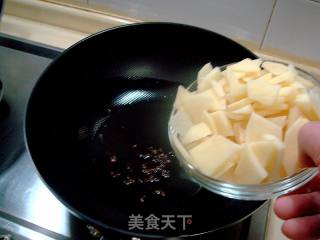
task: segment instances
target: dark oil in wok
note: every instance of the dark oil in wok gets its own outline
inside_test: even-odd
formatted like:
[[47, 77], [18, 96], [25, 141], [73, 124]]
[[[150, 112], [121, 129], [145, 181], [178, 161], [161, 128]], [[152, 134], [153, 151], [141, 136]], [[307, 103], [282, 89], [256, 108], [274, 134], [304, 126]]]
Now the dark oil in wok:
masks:
[[177, 83], [162, 80], [152, 79], [139, 80], [129, 80], [135, 82], [135, 84], [129, 84], [130, 88], [122, 89], [113, 95], [111, 104], [106, 107], [105, 114], [95, 122], [93, 129], [95, 152], [94, 162], [98, 163], [99, 172], [104, 175], [106, 186], [114, 195], [117, 203], [125, 202], [125, 205], [129, 208], [136, 206], [143, 206], [143, 209], [154, 209], [155, 206], [170, 203], [169, 209], [177, 204], [181, 204], [180, 200], [182, 199], [184, 195], [190, 197], [198, 191], [199, 186], [189, 181], [182, 171], [171, 149], [168, 138], [168, 122], [178, 85]]

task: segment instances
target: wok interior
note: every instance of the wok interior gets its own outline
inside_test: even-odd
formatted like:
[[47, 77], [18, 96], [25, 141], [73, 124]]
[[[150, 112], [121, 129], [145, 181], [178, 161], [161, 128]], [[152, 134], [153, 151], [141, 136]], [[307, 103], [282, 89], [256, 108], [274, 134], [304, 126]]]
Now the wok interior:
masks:
[[[79, 215], [104, 227], [114, 227], [118, 229], [128, 229], [128, 216], [132, 214], [142, 214], [146, 216], [152, 213], [158, 216], [166, 214], [177, 215], [192, 215], [193, 223], [183, 234], [194, 234], [210, 231], [236, 221], [250, 213], [263, 203], [259, 202], [245, 202], [227, 199], [198, 188], [198, 185], [187, 179], [172, 154], [167, 135], [167, 125], [177, 87], [180, 83], [187, 86], [195, 79], [200, 66], [210, 61], [214, 64], [221, 65], [240, 60], [246, 57], [255, 57], [249, 51], [218, 35], [196, 28], [172, 24], [147, 24], [115, 29], [101, 33], [82, 42], [68, 50], [47, 69], [36, 86], [29, 103], [26, 124], [26, 131], [28, 146], [33, 159], [43, 179], [63, 203]], [[169, 236], [182, 234], [178, 232], [169, 229], [160, 233]], [[152, 166], [148, 165], [149, 159], [156, 159]], [[148, 230], [148, 234], [159, 233]]]

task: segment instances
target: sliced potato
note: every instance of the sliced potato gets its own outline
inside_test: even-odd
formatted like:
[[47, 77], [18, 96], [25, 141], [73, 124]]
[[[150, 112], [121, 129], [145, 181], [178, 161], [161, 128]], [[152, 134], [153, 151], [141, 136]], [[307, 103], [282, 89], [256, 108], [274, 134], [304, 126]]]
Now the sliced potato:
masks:
[[226, 94], [222, 84], [220, 82], [216, 81], [211, 81], [211, 86], [213, 89], [213, 90], [218, 97], [223, 98]]
[[216, 67], [212, 70], [201, 79], [203, 80], [198, 81], [198, 91], [200, 92], [209, 89], [211, 86], [212, 82], [214, 82], [220, 79], [222, 76], [221, 72], [219, 67]]
[[190, 150], [190, 154], [192, 158], [192, 163], [203, 173], [208, 176], [212, 176], [217, 174], [222, 169], [223, 169], [225, 164], [230, 161], [234, 161], [240, 150], [240, 146], [222, 136], [217, 135], [208, 139], [194, 148]]
[[213, 119], [207, 111], [205, 111], [202, 113], [202, 117], [201, 120], [208, 125], [213, 134], [218, 134], [217, 128], [213, 120]]
[[292, 83], [294, 80], [294, 76], [292, 72], [290, 71], [286, 71], [288, 72], [283, 73], [280, 75], [275, 77], [270, 80], [268, 81], [273, 84], [277, 84]]
[[297, 76], [297, 82], [298, 82], [304, 85], [304, 87], [305, 87], [309, 89], [315, 87], [315, 84], [311, 81], [304, 78], [300, 76]]
[[275, 103], [279, 94], [280, 86], [272, 84], [270, 84], [267, 80], [259, 79], [261, 80], [249, 81], [247, 85], [248, 97], [253, 100], [258, 102], [264, 105], [269, 106]]
[[206, 64], [199, 70], [197, 77], [197, 81], [198, 85], [202, 82], [200, 81], [203, 81], [205, 76], [208, 74], [213, 70], [213, 68], [210, 62]]
[[232, 71], [243, 72], [247, 72], [254, 73], [259, 72], [261, 71], [260, 66], [260, 62], [258, 61], [254, 61], [248, 58], [230, 66], [229, 69], [234, 70]]
[[274, 75], [279, 75], [287, 71], [288, 69], [288, 67], [283, 64], [274, 62], [272, 62], [266, 61], [262, 63], [262, 67]]
[[298, 118], [303, 117], [303, 115], [299, 108], [295, 106], [289, 109], [287, 124], [287, 129], [291, 127], [291, 126]]
[[251, 148], [246, 144], [244, 144], [241, 150], [240, 157], [240, 159], [235, 170], [234, 174], [236, 178], [237, 183], [244, 184], [258, 184], [262, 182], [268, 175], [267, 171], [266, 171], [261, 163], [256, 156]]
[[193, 94], [184, 98], [181, 104], [183, 107], [185, 111], [191, 118], [194, 123], [198, 123], [201, 119], [201, 115], [203, 111], [214, 111], [216, 108], [215, 101], [216, 103], [216, 98], [212, 90], [207, 90], [207, 91], [199, 93]]
[[212, 134], [212, 132], [208, 126], [203, 122], [201, 122], [197, 124], [192, 126], [186, 133], [187, 134], [183, 135], [181, 139], [183, 144], [188, 144], [196, 141], [208, 136]]
[[251, 105], [252, 104], [249, 104], [239, 109], [237, 109], [231, 112], [234, 114], [246, 115], [250, 115], [253, 111], [253, 109]]
[[228, 98], [229, 102], [233, 102], [241, 99], [246, 97], [247, 93], [246, 86], [245, 84], [241, 84], [239, 80], [234, 74], [233, 72], [229, 71], [227, 73], [229, 85], [229, 92], [227, 95], [227, 100]]
[[177, 91], [176, 98], [174, 103], [174, 107], [178, 108], [182, 106], [181, 105], [185, 98], [191, 95], [191, 93], [185, 88], [183, 86], [179, 86]]
[[281, 114], [282, 112], [282, 110], [270, 110], [266, 109], [268, 110], [259, 110], [255, 111], [255, 113], [263, 117], [272, 117], [278, 114]]
[[234, 124], [233, 122], [233, 127], [235, 138], [237, 142], [237, 143], [241, 144], [239, 143], [245, 143], [246, 139], [245, 135], [246, 131], [245, 133], [245, 127], [246, 127], [244, 123], [245, 122], [235, 122]]
[[241, 121], [246, 120], [248, 119], [248, 115], [238, 114], [237, 114], [230, 112], [226, 112], [227, 117], [231, 120], [234, 121]]
[[187, 113], [182, 109], [180, 109], [173, 117], [171, 120], [171, 124], [180, 136], [181, 136], [185, 135], [188, 130], [193, 126], [193, 123], [191, 119]]
[[246, 142], [252, 142], [261, 140], [264, 135], [268, 134], [273, 135], [279, 139], [280, 140], [282, 140], [282, 131], [280, 127], [267, 119], [262, 117], [255, 113], [252, 113], [246, 128]]
[[280, 128], [284, 128], [285, 124], [286, 126], [287, 120], [287, 116], [281, 116], [277, 117], [273, 117], [269, 118], [266, 119], [274, 123], [280, 127]]
[[234, 136], [233, 128], [231, 123], [226, 114], [224, 111], [217, 111], [209, 115], [212, 117], [218, 133], [219, 134], [223, 136]]
[[228, 105], [227, 108], [228, 111], [234, 111], [246, 106], [247, 105], [253, 102], [252, 101], [252, 100], [248, 98], [244, 98], [236, 102], [234, 102]]
[[318, 120], [317, 115], [312, 106], [311, 100], [309, 95], [305, 93], [303, 94], [301, 94], [297, 95], [294, 101], [294, 103], [308, 119], [313, 120]]
[[297, 171], [302, 168], [302, 163], [299, 161], [298, 156], [298, 134], [301, 127], [308, 122], [308, 120], [304, 118], [300, 117], [301, 118], [297, 119], [287, 131], [284, 138], [284, 143], [285, 145], [283, 162], [287, 175], [291, 175]]
[[267, 179], [269, 182], [273, 182], [285, 177], [284, 170], [282, 162], [284, 154], [284, 147], [285, 149], [284, 143], [272, 135], [264, 135], [263, 138], [264, 141], [267, 141], [271, 143], [273, 147], [273, 152], [272, 159], [266, 164], [265, 168], [269, 174]]

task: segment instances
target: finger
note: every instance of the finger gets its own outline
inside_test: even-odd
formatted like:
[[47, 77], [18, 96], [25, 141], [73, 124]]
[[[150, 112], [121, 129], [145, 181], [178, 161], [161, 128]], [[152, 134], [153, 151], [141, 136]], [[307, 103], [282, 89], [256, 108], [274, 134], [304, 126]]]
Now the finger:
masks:
[[274, 206], [274, 210], [275, 212], [280, 218], [285, 219], [295, 218], [300, 217], [317, 214], [320, 213], [320, 192], [311, 192], [311, 193], [291, 195], [289, 196], [285, 196], [277, 199]]
[[300, 159], [305, 165], [310, 166], [320, 165], [320, 122], [310, 122], [306, 124], [300, 129], [300, 130], [298, 138], [299, 148], [299, 153]]
[[291, 219], [284, 222], [282, 226], [282, 231], [288, 238], [293, 239], [309, 239], [307, 240], [318, 239], [320, 236], [320, 214], [316, 214], [318, 215], [309, 216], [298, 218]]

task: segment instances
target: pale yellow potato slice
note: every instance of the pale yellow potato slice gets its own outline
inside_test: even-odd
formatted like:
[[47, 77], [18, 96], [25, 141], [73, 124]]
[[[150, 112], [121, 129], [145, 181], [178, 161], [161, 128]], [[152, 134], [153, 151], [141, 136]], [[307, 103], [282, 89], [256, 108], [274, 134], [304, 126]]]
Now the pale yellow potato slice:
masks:
[[226, 163], [230, 161], [234, 161], [240, 150], [240, 146], [222, 136], [216, 135], [209, 138], [194, 148], [190, 150], [190, 154], [192, 158], [192, 162], [194, 166], [198, 168], [202, 173], [208, 176], [212, 176], [218, 173], [222, 169], [223, 169]]
[[318, 118], [314, 108], [313, 109], [312, 103], [310, 97], [307, 93], [305, 93], [297, 95], [294, 101], [294, 103], [301, 111], [309, 120], [317, 120]]
[[235, 114], [231, 112], [226, 112], [227, 117], [232, 121], [241, 121], [246, 120], [250, 117], [247, 115], [239, 114]]
[[236, 76], [239, 80], [240, 79], [246, 76], [248, 74], [245, 72], [239, 72], [233, 71], [233, 72]]
[[287, 116], [281, 116], [277, 117], [273, 117], [269, 118], [266, 119], [274, 123], [280, 127], [280, 128], [284, 128], [287, 122]]
[[210, 136], [207, 137], [203, 138], [202, 138], [196, 141], [186, 144], [184, 144], [185, 149], [189, 151], [191, 149], [197, 146], [201, 143], [208, 139]]
[[198, 85], [202, 82], [200, 81], [203, 81], [205, 76], [210, 73], [213, 69], [213, 68], [210, 62], [206, 64], [199, 70], [197, 77], [197, 81]]
[[297, 106], [293, 106], [293, 107], [289, 109], [287, 124], [287, 129], [289, 129], [296, 120], [303, 116], [302, 112], [300, 110]]
[[306, 93], [307, 88], [301, 83], [296, 81], [292, 83], [288, 86], [294, 87], [292, 88], [295, 88], [298, 93]]
[[243, 72], [247, 72], [254, 73], [258, 72], [259, 73], [261, 71], [260, 66], [261, 61], [258, 61], [252, 60], [248, 58], [241, 61], [230, 66], [229, 65], [229, 69], [234, 70], [232, 71]]
[[290, 71], [286, 71], [288, 72], [283, 73], [280, 75], [275, 77], [268, 81], [271, 83], [274, 84], [279, 84], [292, 83], [294, 80], [294, 74]]
[[186, 134], [181, 137], [181, 140], [183, 144], [188, 144], [196, 141], [208, 136], [212, 134], [212, 132], [205, 122], [201, 122], [200, 123], [193, 125], [186, 133]]
[[237, 164], [233, 164], [235, 165], [233, 166], [227, 170], [224, 174], [218, 177], [219, 180], [222, 181], [231, 183], [235, 183], [237, 181], [233, 180], [235, 179], [234, 172], [235, 168]]
[[255, 113], [252, 113], [247, 125], [246, 132], [246, 142], [253, 142], [258, 141], [262, 139], [263, 135], [268, 134], [273, 135], [279, 139], [280, 141], [282, 138], [282, 131], [280, 127], [274, 123], [259, 115]]
[[207, 127], [208, 125], [213, 134], [218, 134], [217, 128], [213, 120], [213, 119], [207, 111], [204, 111], [202, 114], [201, 120], [207, 124]]
[[245, 143], [246, 139], [245, 134], [246, 132], [245, 127], [246, 127], [244, 122], [235, 122], [234, 121], [233, 126], [234, 131], [235, 139], [237, 142], [237, 143], [242, 144], [240, 143]]
[[251, 104], [253, 100], [252, 100], [249, 98], [244, 98], [240, 100], [232, 103], [227, 106], [227, 110], [230, 111], [234, 111], [246, 106], [246, 105]]
[[247, 96], [247, 92], [246, 88], [247, 88], [245, 84], [241, 84], [239, 80], [234, 74], [232, 71], [227, 71], [227, 78], [229, 85], [229, 92], [227, 95], [227, 100], [228, 98], [229, 102], [233, 102], [241, 99], [246, 97]]
[[313, 87], [313, 88], [309, 90], [310, 101], [313, 109], [317, 116], [317, 120], [320, 120], [320, 88], [316, 87]]
[[300, 76], [297, 76], [296, 80], [298, 80], [296, 81], [302, 84], [307, 88], [309, 89], [315, 87], [314, 81], [313, 83], [311, 80], [308, 80]]
[[241, 149], [240, 158], [236, 168], [234, 172], [235, 177], [236, 176], [235, 180], [237, 183], [244, 184], [258, 184], [262, 182], [268, 175], [267, 171], [265, 170], [263, 166], [258, 159], [251, 148], [247, 145], [249, 144], [244, 144]]
[[220, 98], [216, 97], [215, 100], [214, 104], [215, 106], [215, 110], [226, 110], [227, 102], [225, 98]]
[[264, 180], [269, 182], [273, 182], [285, 177], [284, 169], [283, 166], [282, 162], [284, 154], [284, 143], [272, 135], [264, 135], [263, 138], [264, 141], [267, 141], [272, 144], [273, 148], [273, 152], [272, 159], [266, 164], [265, 169], [267, 170], [268, 174], [268, 178]]
[[294, 100], [295, 98], [298, 93], [298, 92], [297, 88], [291, 85], [290, 86], [284, 87], [281, 88], [279, 92], [279, 96], [284, 98], [284, 101], [289, 102], [295, 101]]
[[183, 108], [182, 108], [178, 110], [176, 114], [172, 117], [171, 122], [172, 127], [174, 128], [177, 133], [181, 136], [185, 135], [188, 130], [194, 125], [191, 119], [187, 113], [185, 112]]
[[259, 67], [259, 69], [262, 63], [262, 59], [258, 58], [257, 59], [253, 59], [252, 61], [253, 63], [258, 65]]
[[205, 76], [203, 78], [199, 83], [198, 81], [198, 92], [200, 92], [208, 89], [211, 88], [212, 84], [212, 82], [216, 81], [222, 78], [222, 76], [221, 71], [219, 67], [216, 67], [212, 70]]
[[[247, 83], [249, 81], [254, 80], [258, 78], [259, 78], [265, 74], [261, 71], [259, 72], [241, 72], [246, 74], [244, 75], [246, 76], [240, 77], [239, 78], [242, 82]], [[237, 73], [239, 72], [234, 72]]]
[[246, 115], [250, 115], [253, 111], [253, 109], [251, 105], [252, 104], [249, 104], [241, 108], [237, 109], [231, 112], [234, 114]]
[[300, 117], [300, 118], [296, 120], [293, 124], [287, 131], [285, 134], [284, 141], [285, 146], [284, 153], [283, 164], [286, 171], [287, 175], [291, 175], [293, 174], [303, 167], [301, 163], [298, 158], [298, 137], [299, 131], [303, 125], [310, 121], [305, 118]]
[[287, 110], [289, 107], [289, 105], [284, 103], [276, 103], [270, 106], [262, 104], [258, 102], [256, 102], [252, 104], [252, 107], [256, 110], [280, 110], [278, 111]]
[[192, 93], [187, 90], [187, 89], [180, 85], [178, 88], [174, 104], [174, 107], [179, 108], [180, 108], [182, 103], [184, 99], [192, 94]]
[[223, 136], [234, 136], [233, 128], [231, 122], [228, 118], [225, 112], [226, 111], [217, 111], [215, 112], [210, 114], [210, 115], [213, 120], [217, 130], [218, 134], [222, 135]]
[[279, 63], [266, 61], [262, 63], [262, 67], [266, 70], [274, 75], [279, 75], [287, 71], [288, 71], [288, 67], [286, 65]]
[[222, 84], [220, 82], [216, 81], [211, 81], [210, 84], [211, 82], [211, 86], [213, 90], [218, 97], [223, 98], [226, 94]]
[[281, 113], [284, 111], [280, 110], [256, 110], [255, 113], [263, 117], [272, 117], [278, 114], [281, 115]]
[[220, 179], [223, 176], [234, 167], [236, 166], [236, 162], [231, 160], [231, 161], [226, 162], [222, 168], [217, 172], [210, 177], [212, 177], [216, 179]]
[[192, 160], [191, 156], [184, 146], [183, 145], [177, 135], [173, 135], [172, 138], [173, 145], [177, 150], [178, 153], [181, 154], [181, 157], [184, 157], [182, 158], [189, 162], [192, 162]]
[[228, 86], [228, 82], [226, 78], [224, 77], [220, 79], [219, 82], [224, 88], [225, 91], [225, 87]]
[[248, 82], [247, 86], [248, 96], [249, 98], [258, 102], [264, 105], [269, 106], [275, 103], [279, 94], [280, 86], [269, 83], [269, 81], [265, 80], [261, 79], [263, 80], [257, 80]]
[[250, 143], [248, 143], [248, 147], [250, 147], [253, 151], [256, 156], [262, 165], [263, 167], [267, 167], [268, 164], [269, 166], [270, 161], [274, 160], [273, 159], [274, 151], [274, 146], [272, 142], [264, 140], [265, 141], [258, 141]]
[[265, 74], [256, 79], [257, 80], [261, 80], [270, 81], [272, 79], [273, 75], [270, 73], [266, 73], [268, 74]]
[[182, 102], [182, 106], [186, 112], [191, 118], [194, 123], [198, 123], [201, 119], [201, 115], [203, 111], [212, 111], [216, 110], [216, 104], [215, 106], [216, 98], [212, 90], [207, 90], [207, 91], [199, 93], [193, 94], [184, 98]]

